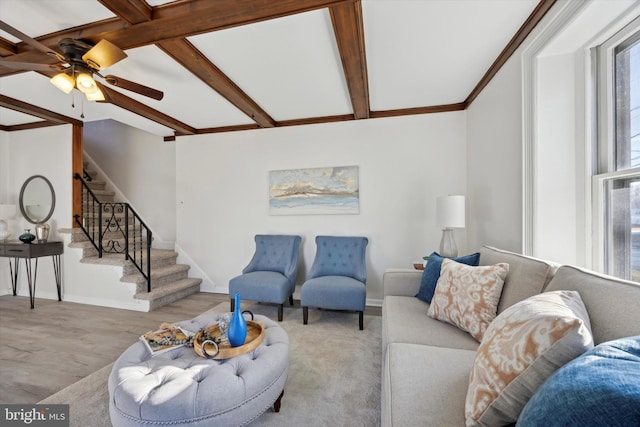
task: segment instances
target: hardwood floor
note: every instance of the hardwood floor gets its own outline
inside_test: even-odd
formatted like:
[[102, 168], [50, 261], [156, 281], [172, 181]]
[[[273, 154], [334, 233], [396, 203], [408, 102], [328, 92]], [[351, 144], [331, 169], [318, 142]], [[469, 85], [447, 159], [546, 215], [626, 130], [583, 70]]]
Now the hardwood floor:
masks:
[[[28, 297], [0, 296], [0, 403], [36, 403], [116, 360], [119, 355], [147, 331], [155, 329], [163, 322], [174, 322], [192, 318], [222, 302], [228, 302], [227, 294], [198, 293], [150, 312], [141, 312], [36, 298], [35, 309], [30, 310]], [[380, 307], [367, 307], [365, 313], [369, 315], [381, 315]], [[299, 300], [295, 305], [299, 308]]]
[[163, 322], [173, 322], [192, 318], [222, 302], [228, 301], [227, 294], [198, 293], [150, 312], [141, 312], [36, 298], [35, 309], [30, 310], [28, 297], [0, 296], [0, 403], [36, 403], [112, 362], [141, 335], [156, 328]]

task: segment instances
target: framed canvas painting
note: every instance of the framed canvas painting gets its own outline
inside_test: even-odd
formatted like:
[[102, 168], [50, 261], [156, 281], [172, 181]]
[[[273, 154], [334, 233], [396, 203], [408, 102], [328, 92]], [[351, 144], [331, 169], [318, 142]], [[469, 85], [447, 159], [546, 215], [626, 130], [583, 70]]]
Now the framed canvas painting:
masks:
[[269, 214], [276, 215], [323, 214], [359, 214], [359, 189], [358, 166], [341, 166], [273, 171], [269, 171]]

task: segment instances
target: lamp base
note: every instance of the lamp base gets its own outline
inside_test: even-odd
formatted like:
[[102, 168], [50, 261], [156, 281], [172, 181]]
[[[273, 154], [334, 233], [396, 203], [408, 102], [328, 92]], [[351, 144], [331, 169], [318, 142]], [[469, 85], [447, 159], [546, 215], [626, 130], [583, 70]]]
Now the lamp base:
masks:
[[5, 241], [9, 236], [10, 238], [10, 234], [7, 222], [4, 220], [0, 219], [0, 241]]
[[458, 256], [458, 250], [455, 241], [452, 228], [444, 228], [443, 231], [442, 237], [440, 242], [439, 253], [442, 257], [453, 258]]

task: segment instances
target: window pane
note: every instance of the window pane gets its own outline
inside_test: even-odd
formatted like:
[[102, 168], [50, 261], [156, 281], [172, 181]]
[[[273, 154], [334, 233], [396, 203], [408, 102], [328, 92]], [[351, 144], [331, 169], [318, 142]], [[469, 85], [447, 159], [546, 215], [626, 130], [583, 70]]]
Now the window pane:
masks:
[[609, 274], [629, 280], [640, 281], [640, 178], [628, 179], [610, 180], [608, 187], [608, 215], [609, 219], [608, 236], [609, 247], [607, 265]]
[[617, 170], [622, 170], [640, 165], [640, 41], [637, 34], [631, 43], [621, 45], [616, 51], [615, 68], [616, 128], [616, 160]]

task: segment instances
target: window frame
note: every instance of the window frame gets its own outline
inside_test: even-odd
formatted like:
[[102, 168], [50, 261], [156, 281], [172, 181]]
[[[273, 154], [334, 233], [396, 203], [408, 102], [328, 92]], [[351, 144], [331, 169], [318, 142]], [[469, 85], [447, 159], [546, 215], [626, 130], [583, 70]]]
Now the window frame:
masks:
[[640, 166], [617, 170], [617, 137], [616, 133], [617, 125], [616, 111], [617, 107], [616, 93], [615, 56], [618, 49], [632, 44], [640, 40], [640, 17], [630, 22], [604, 42], [593, 49], [592, 57], [595, 62], [596, 75], [595, 80], [595, 90], [597, 139], [594, 145], [596, 160], [592, 177], [592, 213], [593, 235], [594, 241], [592, 258], [593, 266], [596, 270], [613, 275], [614, 263], [609, 257], [614, 245], [611, 229], [611, 212], [608, 196], [608, 192], [613, 182], [640, 179]]

